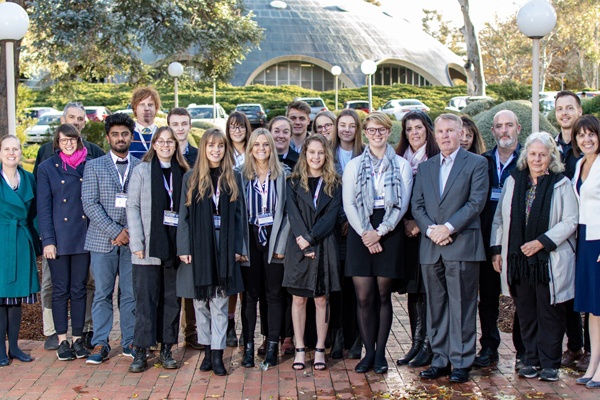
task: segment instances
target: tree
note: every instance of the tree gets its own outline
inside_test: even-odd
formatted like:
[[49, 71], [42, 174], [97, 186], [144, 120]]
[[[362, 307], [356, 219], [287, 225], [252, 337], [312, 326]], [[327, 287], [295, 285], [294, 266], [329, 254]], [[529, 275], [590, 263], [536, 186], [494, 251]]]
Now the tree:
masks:
[[[4, 136], [6, 134], [16, 134], [16, 132], [8, 132], [7, 94], [6, 65], [5, 42], [0, 40], [0, 136]], [[16, 88], [18, 83], [19, 71], [19, 66], [20, 42], [17, 42], [14, 47], [14, 60], [15, 82], [14, 81], [15, 89], [15, 97], [17, 92]], [[22, 7], [24, 7], [25, 0], [15, 0], [10, 2], [16, 3]]]
[[237, 62], [243, 59], [245, 54], [262, 40], [262, 31], [252, 19], [252, 13], [247, 13], [242, 0], [175, 0], [169, 1], [149, 0], [31, 0], [32, 27], [31, 56], [38, 66], [49, 67], [54, 77], [98, 79], [117, 74], [124, 74], [135, 80], [143, 76], [142, 49], [146, 48], [163, 57], [157, 65], [176, 59], [196, 67], [203, 76], [223, 80], [228, 78]]
[[458, 0], [463, 15], [464, 25], [460, 30], [464, 37], [467, 51], [467, 61], [465, 65], [465, 69], [467, 74], [467, 95], [485, 95], [485, 82], [483, 66], [477, 33], [473, 24], [470, 18], [469, 9], [469, 0]]
[[436, 10], [431, 10], [423, 9], [424, 16], [422, 19], [422, 23], [423, 31], [431, 36], [447, 47], [456, 54], [460, 56], [466, 56], [465, 49], [464, 39], [459, 29], [450, 25], [449, 21], [443, 19], [443, 16]]

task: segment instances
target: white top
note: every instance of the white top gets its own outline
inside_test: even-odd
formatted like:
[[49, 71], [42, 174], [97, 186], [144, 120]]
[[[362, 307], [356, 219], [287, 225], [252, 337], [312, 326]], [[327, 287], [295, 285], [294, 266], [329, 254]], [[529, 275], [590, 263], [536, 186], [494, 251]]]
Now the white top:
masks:
[[337, 157], [341, 167], [342, 171], [346, 169], [345, 168], [348, 163], [352, 158], [353, 152], [353, 150], [345, 150], [340, 147], [338, 147], [337, 152]]
[[597, 211], [600, 210], [600, 155], [594, 162], [586, 179], [581, 186], [579, 194], [575, 188], [581, 172], [581, 167], [583, 159], [578, 160], [573, 180], [574, 189], [579, 201], [579, 224], [586, 224], [586, 240], [600, 240], [600, 213]]
[[[360, 237], [364, 233], [356, 204], [356, 195], [358, 168], [360, 166], [363, 155], [361, 155], [349, 161], [344, 169], [342, 189], [343, 201], [343, 206], [349, 223]], [[402, 184], [402, 193], [401, 197], [400, 211], [397, 215], [397, 221], [393, 221], [395, 226], [398, 224], [408, 209], [412, 190], [412, 181], [413, 179], [411, 165], [403, 158], [396, 154], [396, 160], [400, 168]], [[388, 233], [389, 229], [385, 226], [381, 225], [377, 228], [378, 235], [382, 236]]]

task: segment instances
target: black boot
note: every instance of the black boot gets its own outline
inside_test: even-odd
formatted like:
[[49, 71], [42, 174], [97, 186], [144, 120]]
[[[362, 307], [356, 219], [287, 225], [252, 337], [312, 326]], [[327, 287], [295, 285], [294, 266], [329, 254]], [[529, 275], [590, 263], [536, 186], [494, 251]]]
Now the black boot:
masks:
[[135, 347], [135, 355], [134, 359], [129, 368], [129, 372], [135, 373], [139, 373], [144, 372], [147, 367], [147, 356], [145, 348]]
[[425, 319], [426, 315], [425, 308], [422, 295], [409, 295], [408, 300], [408, 311], [412, 335], [412, 345], [410, 349], [403, 358], [397, 360], [397, 365], [407, 365], [412, 359], [416, 357], [422, 347], [426, 334], [426, 323]]
[[339, 359], [343, 358], [344, 339], [343, 330], [344, 329], [341, 328], [337, 329], [331, 349], [330, 356], [333, 359]]
[[433, 356], [428, 337], [423, 342], [423, 343], [419, 352], [408, 364], [409, 366], [414, 367], [420, 367], [425, 366], [431, 364]]
[[246, 343], [245, 347], [243, 361], [242, 359], [241, 365], [247, 368], [251, 368], [255, 366], [254, 357], [254, 343], [252, 342], [250, 343]]
[[363, 344], [362, 340], [360, 336], [358, 336], [355, 341], [351, 348], [349, 349], [348, 354], [348, 358], [351, 359], [361, 359], [361, 356]]
[[226, 343], [227, 347], [237, 347], [238, 345], [238, 341], [236, 332], [235, 327], [235, 319], [231, 318], [229, 319], [228, 320], [228, 325], [226, 339]]
[[262, 364], [262, 368], [266, 370], [270, 367], [275, 366], [277, 365], [278, 355], [278, 342], [275, 342], [269, 341], [267, 346], [267, 350], [265, 359], [263, 363]]
[[220, 376], [225, 376], [227, 373], [223, 361], [223, 350], [221, 349], [219, 350], [211, 350], [212, 368], [214, 374]]
[[165, 344], [163, 343], [161, 347], [161, 351], [159, 357], [159, 361], [165, 369], [177, 369], [178, 367], [177, 363], [172, 356], [172, 351], [171, 353], [172, 345], [170, 344]]
[[212, 367], [211, 350], [211, 346], [209, 345], [204, 345], [204, 358], [201, 364], [199, 369], [202, 371], [210, 371], [214, 368]]

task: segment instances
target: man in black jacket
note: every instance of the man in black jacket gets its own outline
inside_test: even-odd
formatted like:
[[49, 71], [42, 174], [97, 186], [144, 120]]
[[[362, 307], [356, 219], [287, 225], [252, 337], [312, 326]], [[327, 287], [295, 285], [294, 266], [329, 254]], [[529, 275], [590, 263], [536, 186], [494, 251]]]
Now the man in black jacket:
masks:
[[[41, 300], [42, 302], [44, 335], [47, 337], [44, 346], [45, 350], [56, 350], [58, 347], [58, 338], [54, 326], [52, 311], [52, 284], [50, 271], [47, 260], [43, 257], [42, 268]], [[81, 103], [71, 102], [65, 106], [60, 120], [61, 124], [70, 124], [76, 127], [80, 133], [85, 126], [86, 113], [84, 107]], [[82, 338], [85, 346], [91, 350], [91, 339], [93, 335], [93, 329], [91, 315], [91, 308], [95, 290], [94, 279], [90, 270], [87, 287], [87, 292], [86, 315], [83, 336]], [[38, 152], [34, 166], [33, 173], [37, 179], [37, 170], [40, 163], [53, 156], [56, 150], [53, 146], [53, 140], [41, 146]], [[83, 140], [83, 144], [87, 148], [90, 158], [95, 158], [105, 155], [104, 151], [98, 145]]]
[[[478, 308], [480, 320], [481, 332], [480, 342], [481, 349], [474, 362], [473, 366], [486, 367], [499, 360], [498, 349], [500, 342], [500, 335], [497, 325], [499, 313], [499, 298], [501, 291], [501, 282], [500, 275], [493, 269], [489, 248], [492, 223], [504, 182], [516, 165], [520, 150], [518, 139], [521, 129], [516, 114], [509, 110], [501, 110], [493, 118], [492, 133], [496, 143], [496, 147], [482, 155], [487, 159], [490, 184], [490, 189], [484, 210], [481, 215], [482, 233], [486, 250], [486, 261], [481, 262], [479, 281], [479, 303]], [[517, 353], [516, 370], [521, 367], [525, 350], [521, 338], [517, 315], [515, 314], [513, 329], [513, 343]]]
[[189, 143], [188, 139], [192, 126], [190, 113], [184, 108], [178, 107], [170, 110], [167, 116], [167, 121], [168, 125], [174, 132], [179, 143], [179, 147], [190, 168], [193, 168], [198, 155], [198, 149]]

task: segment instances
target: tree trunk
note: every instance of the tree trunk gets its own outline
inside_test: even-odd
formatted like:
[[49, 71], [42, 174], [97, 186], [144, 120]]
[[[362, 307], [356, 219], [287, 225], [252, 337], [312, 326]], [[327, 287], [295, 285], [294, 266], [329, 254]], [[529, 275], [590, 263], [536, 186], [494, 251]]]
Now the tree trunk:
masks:
[[485, 81], [479, 43], [477, 35], [469, 14], [469, 0], [458, 0], [463, 14], [464, 21], [464, 25], [460, 30], [464, 37], [467, 49], [467, 61], [465, 66], [467, 77], [467, 94], [473, 96], [485, 96]]
[[[8, 132], [8, 120], [7, 97], [6, 59], [6, 52], [5, 47], [6, 41], [0, 41], [0, 136], [4, 136], [6, 133], [15, 135], [17, 132]], [[14, 44], [14, 62], [15, 80], [13, 83], [15, 86], [15, 99], [16, 101], [18, 82], [20, 73], [19, 70], [20, 41]], [[25, 0], [16, 0], [12, 1], [8, 0], [10, 2], [18, 3], [21, 7], [24, 7]]]

